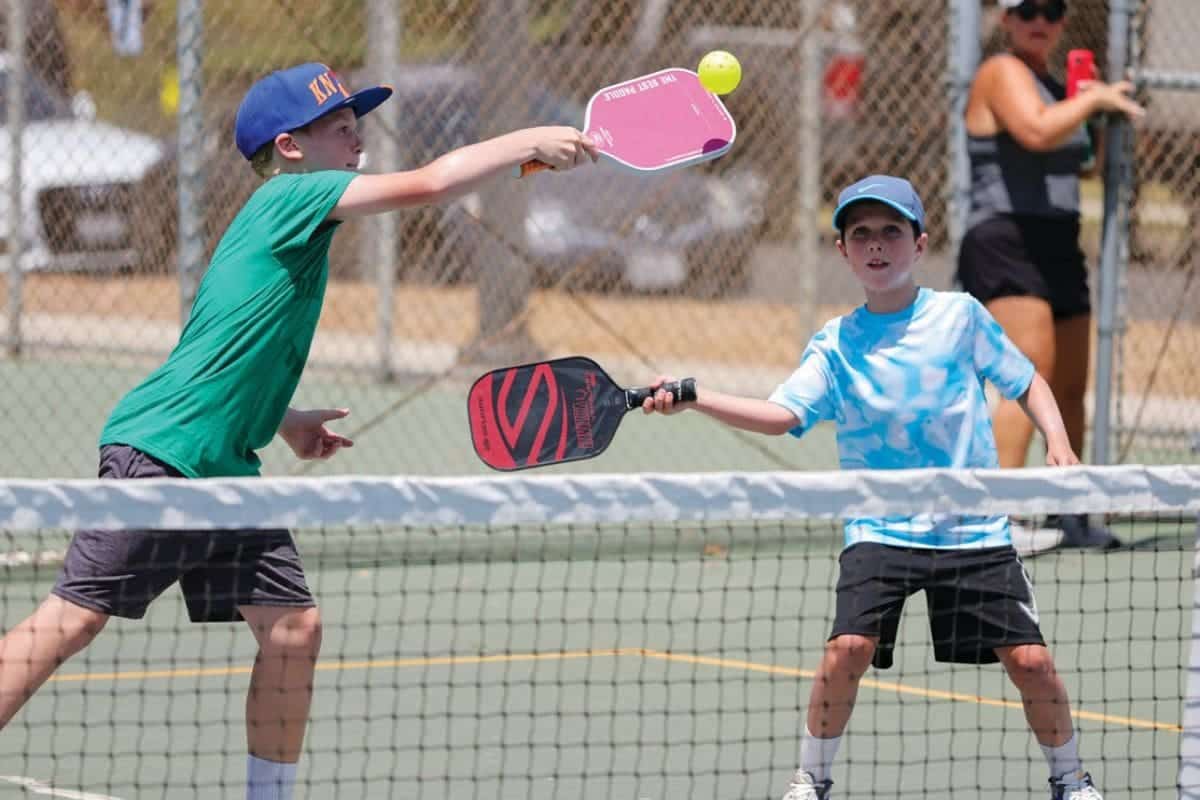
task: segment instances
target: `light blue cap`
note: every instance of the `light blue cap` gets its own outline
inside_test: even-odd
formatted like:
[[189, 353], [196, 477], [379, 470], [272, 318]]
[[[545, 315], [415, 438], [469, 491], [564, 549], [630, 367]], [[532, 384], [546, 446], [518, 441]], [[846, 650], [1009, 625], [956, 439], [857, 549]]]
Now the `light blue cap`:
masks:
[[879, 202], [893, 208], [916, 225], [919, 232], [925, 232], [925, 212], [920, 198], [911, 183], [906, 179], [884, 175], [873, 175], [862, 179], [844, 189], [839, 195], [837, 207], [833, 215], [833, 228], [840, 232], [844, 225], [845, 212], [853, 204], [865, 201]]

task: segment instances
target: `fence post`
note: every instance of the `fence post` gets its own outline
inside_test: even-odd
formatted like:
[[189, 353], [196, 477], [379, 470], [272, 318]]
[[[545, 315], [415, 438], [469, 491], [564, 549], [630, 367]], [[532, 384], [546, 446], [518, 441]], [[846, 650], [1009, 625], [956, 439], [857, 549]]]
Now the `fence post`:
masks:
[[[803, 264], [819, 258], [820, 235], [817, 228], [821, 198], [821, 115], [824, 36], [819, 24], [823, 3], [818, 0], [802, 0], [799, 45], [801, 62], [800, 79], [797, 83], [799, 116], [798, 135], [798, 218], [796, 222], [797, 251]], [[815, 269], [806, 268], [799, 270], [800, 280], [800, 346], [819, 326], [816, 298], [818, 292]]]
[[[511, 245], [498, 243], [489, 247], [485, 264], [478, 246], [472, 248], [471, 257], [478, 261], [471, 268], [478, 269], [477, 296], [479, 326], [474, 351], [479, 360], [498, 362], [532, 360], [537, 350], [524, 321], [532, 286], [531, 266], [518, 255], [524, 248], [525, 234], [524, 229], [530, 186], [540, 179], [516, 180], [504, 176], [481, 189], [483, 228], [488, 237], [510, 237], [516, 241]], [[491, 136], [528, 124], [520, 82], [526, 79], [526, 74], [517, 74], [520, 65], [513, 60], [513, 53], [530, 53], [528, 29], [529, 0], [482, 0], [472, 37], [475, 43], [476, 63], [480, 65], [482, 100], [481, 119], [486, 120], [484, 134]]]
[[948, 252], [953, 264], [966, 231], [966, 222], [969, 209], [970, 167], [966, 144], [965, 112], [974, 75], [981, 58], [981, 41], [982, 17], [980, 0], [951, 0], [949, 17], [948, 80], [951, 98], [947, 145], [949, 162], [947, 193], [947, 232]]
[[22, 170], [23, 166], [22, 138], [25, 126], [24, 103], [26, 77], [25, 44], [27, 35], [26, 0], [9, 0], [8, 7], [9, 23], [7, 37], [10, 68], [6, 113], [10, 144], [8, 200], [9, 208], [7, 235], [9, 273], [8, 278], [8, 326], [7, 349], [11, 356], [17, 356], [22, 350], [22, 315], [23, 285], [22, 258], [24, 247], [22, 228], [24, 223]]
[[1177, 783], [1179, 800], [1200, 800], [1200, 521], [1198, 519], [1193, 554], [1192, 583], [1193, 581], [1190, 649], [1185, 689], [1182, 706], [1182, 733], [1180, 741], [1180, 763]]
[[[1111, 460], [1113, 422], [1112, 418], [1115, 345], [1118, 324], [1117, 315], [1118, 294], [1122, 259], [1128, 251], [1128, 211], [1126, 202], [1129, 176], [1128, 125], [1120, 115], [1108, 115], [1107, 138], [1105, 145], [1103, 227], [1099, 280], [1098, 342], [1094, 391], [1092, 462], [1098, 465], [1108, 464]], [[1127, 67], [1130, 25], [1130, 0], [1110, 0], [1108, 32], [1108, 78], [1110, 82], [1124, 79]]]
[[[366, 265], [374, 264], [377, 300], [376, 340], [377, 374], [380, 380], [389, 382], [395, 375], [392, 361], [393, 301], [398, 250], [397, 243], [398, 230], [396, 214], [380, 214], [368, 217], [363, 221], [364, 237], [362, 254]], [[369, 0], [367, 7], [368, 35], [368, 72], [372, 81], [386, 80], [386, 76], [398, 75], [399, 45], [401, 30], [401, 0]], [[389, 172], [398, 169], [398, 146], [396, 141], [400, 107], [396, 100], [384, 104], [365, 119], [367, 166], [371, 172]]]
[[177, 148], [178, 170], [178, 272], [180, 295], [180, 321], [186, 323], [204, 267], [206, 249], [204, 235], [203, 198], [204, 194], [203, 153], [204, 124], [202, 100], [203, 84], [202, 66], [203, 46], [203, 0], [179, 0], [177, 11], [177, 68], [179, 80], [179, 98]]

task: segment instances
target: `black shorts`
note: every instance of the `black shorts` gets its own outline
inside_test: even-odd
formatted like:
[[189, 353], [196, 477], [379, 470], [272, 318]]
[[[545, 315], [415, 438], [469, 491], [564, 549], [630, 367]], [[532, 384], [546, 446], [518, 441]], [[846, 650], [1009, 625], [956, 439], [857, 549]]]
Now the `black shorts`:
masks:
[[1085, 256], [1079, 246], [1080, 223], [1077, 217], [1058, 218], [1006, 215], [983, 221], [967, 230], [958, 257], [957, 278], [963, 289], [984, 304], [999, 298], [1011, 296], [1033, 296], [1048, 301], [1055, 319], [1065, 319], [1090, 313], [1091, 307]]
[[[52, 593], [82, 607], [115, 616], [140, 620], [151, 602], [176, 581], [180, 583], [192, 622], [242, 620], [238, 605], [312, 607], [316, 604], [307, 585], [294, 540], [287, 530], [161, 531], [154, 530], [111, 531], [85, 530], [74, 534]], [[130, 446], [106, 445], [101, 449], [99, 477], [109, 479], [184, 477], [172, 467]]]
[[904, 601], [912, 594], [925, 590], [935, 654], [937, 661], [981, 664], [999, 661], [994, 648], [1024, 644], [1044, 644], [1030, 580], [1013, 547], [961, 550], [893, 547], [869, 542], [853, 545], [841, 553], [835, 619], [830, 639], [850, 633], [879, 639], [872, 662], [879, 670], [892, 666], [895, 641]]

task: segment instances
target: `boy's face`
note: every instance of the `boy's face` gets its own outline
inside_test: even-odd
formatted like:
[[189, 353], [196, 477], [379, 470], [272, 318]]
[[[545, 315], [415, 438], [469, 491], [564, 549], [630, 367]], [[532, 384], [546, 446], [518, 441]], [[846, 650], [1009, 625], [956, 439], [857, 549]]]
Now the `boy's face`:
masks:
[[869, 296], [896, 291], [907, 291], [913, 285], [912, 272], [914, 266], [924, 252], [928, 238], [925, 232], [915, 238], [913, 227], [909, 220], [887, 205], [874, 202], [861, 202], [847, 209], [842, 234], [837, 244], [839, 250], [848, 261], [855, 276]]
[[[325, 170], [357, 170], [362, 152], [362, 141], [358, 131], [358, 121], [352, 109], [344, 108], [320, 118], [304, 128], [276, 138], [277, 148], [288, 160], [298, 164], [302, 162], [305, 169], [310, 171]], [[285, 136], [289, 141], [281, 141]]]

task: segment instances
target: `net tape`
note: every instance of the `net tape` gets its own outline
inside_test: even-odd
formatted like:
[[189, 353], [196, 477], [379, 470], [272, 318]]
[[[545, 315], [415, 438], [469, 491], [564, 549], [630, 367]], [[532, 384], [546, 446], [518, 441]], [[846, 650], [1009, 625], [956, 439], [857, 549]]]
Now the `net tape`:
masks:
[[752, 521], [941, 513], [1003, 514], [1200, 512], [1200, 466], [1179, 465], [1158, 467], [1134, 466], [972, 470], [935, 469], [880, 471], [648, 474], [528, 475], [494, 477], [366, 477], [103, 480], [9, 480], [0, 482], [0, 530], [23, 531], [54, 529], [197, 529], [353, 527], [374, 525], [445, 526], [544, 524], [607, 524], [736, 520]]

